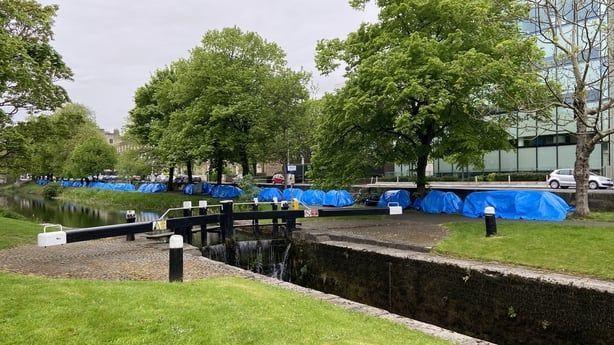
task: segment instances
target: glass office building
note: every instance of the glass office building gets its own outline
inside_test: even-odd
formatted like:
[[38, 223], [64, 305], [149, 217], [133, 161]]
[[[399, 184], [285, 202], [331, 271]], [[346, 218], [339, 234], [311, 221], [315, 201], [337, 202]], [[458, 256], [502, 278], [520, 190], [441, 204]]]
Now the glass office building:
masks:
[[[553, 123], [543, 123], [533, 120], [526, 120], [526, 117], [519, 115], [514, 127], [508, 129], [514, 149], [509, 151], [495, 151], [484, 155], [483, 168], [453, 166], [444, 160], [438, 159], [433, 162], [435, 175], [440, 176], [444, 175], [501, 172], [542, 172], [546, 173], [558, 168], [573, 168], [575, 160], [575, 137], [568, 132], [575, 132], [575, 123], [571, 110], [564, 108], [557, 108], [552, 110]], [[573, 90], [574, 80], [570, 64], [563, 63], [564, 59], [555, 59], [556, 54], [560, 54], [554, 46], [541, 42], [537, 42], [545, 53], [548, 68], [545, 72], [555, 79], [568, 90]], [[612, 149], [610, 145], [610, 139], [606, 138], [595, 149], [590, 158], [590, 170], [612, 177]], [[590, 67], [587, 81], [598, 80], [604, 71], [604, 64], [608, 58], [608, 50], [607, 45], [593, 48], [590, 58]], [[522, 23], [522, 30], [529, 35], [538, 35], [538, 27], [532, 23]], [[596, 105], [600, 96], [596, 90], [590, 90], [588, 95], [590, 107]], [[602, 116], [602, 127], [610, 127], [610, 115]], [[579, 14], [591, 20], [596, 20], [597, 16], [591, 11]], [[563, 25], [563, 32], [569, 32], [571, 26], [567, 27]], [[606, 40], [596, 40], [605, 45]], [[564, 3], [571, 5], [572, 1], [568, 0]], [[536, 17], [536, 12], [532, 11], [532, 16]], [[606, 91], [602, 97], [607, 97]]]

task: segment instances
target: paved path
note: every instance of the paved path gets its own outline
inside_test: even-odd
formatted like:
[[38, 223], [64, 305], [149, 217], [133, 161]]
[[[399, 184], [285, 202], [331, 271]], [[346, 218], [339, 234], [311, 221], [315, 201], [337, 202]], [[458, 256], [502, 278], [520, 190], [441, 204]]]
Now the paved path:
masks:
[[[168, 244], [147, 240], [143, 237], [139, 237], [133, 242], [127, 242], [123, 237], [73, 243], [62, 246], [43, 248], [31, 245], [0, 251], [0, 270], [26, 274], [31, 274], [52, 277], [116, 280], [154, 280], [163, 281], [168, 280]], [[238, 275], [239, 271], [231, 269], [227, 266], [218, 264], [207, 260], [200, 260], [200, 253], [198, 249], [191, 246], [185, 250], [184, 263], [184, 280], [194, 280], [208, 277], [226, 275]]]
[[448, 234], [442, 224], [458, 221], [482, 221], [455, 215], [438, 214], [434, 215], [410, 210], [406, 210], [402, 216], [381, 216], [359, 217], [305, 219], [300, 227], [301, 231], [311, 235], [318, 236], [323, 235], [346, 241], [371, 243], [394, 247], [405, 247], [409, 249], [427, 251], [434, 246]]

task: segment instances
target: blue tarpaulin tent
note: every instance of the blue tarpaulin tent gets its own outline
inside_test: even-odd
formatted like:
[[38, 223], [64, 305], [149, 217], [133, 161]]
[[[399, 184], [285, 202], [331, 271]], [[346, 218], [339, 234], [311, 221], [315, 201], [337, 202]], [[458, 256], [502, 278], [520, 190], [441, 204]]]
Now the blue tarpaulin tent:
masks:
[[212, 197], [216, 198], [227, 199], [231, 199], [236, 198], [242, 195], [243, 191], [239, 188], [231, 185], [214, 185], [212, 188], [211, 193]]
[[303, 192], [299, 200], [303, 203], [307, 205], [314, 206], [319, 206], [323, 205], [325, 196], [325, 193], [321, 190], [316, 190], [310, 189]]
[[464, 202], [462, 213], [465, 216], [474, 218], [483, 217], [485, 207], [490, 206], [494, 207], [498, 218], [509, 219], [541, 220], [544, 221], [563, 221], [572, 209], [562, 198], [550, 192], [540, 191], [489, 191], [485, 192], [475, 192], [468, 195]]
[[348, 191], [344, 190], [329, 190], [325, 195], [323, 206], [343, 207], [350, 206], [354, 204], [354, 200]]
[[283, 191], [282, 197], [283, 195], [283, 200], [288, 201], [293, 201], [294, 198], [300, 200], [301, 197], [303, 193], [303, 190], [296, 188], [288, 188]]
[[277, 198], [278, 202], [282, 200], [282, 194], [280, 190], [276, 188], [264, 188], [262, 189], [261, 189], [258, 195], [258, 200], [264, 202], [272, 202], [273, 198]]
[[165, 184], [161, 183], [145, 183], [139, 187], [137, 191], [139, 192], [146, 193], [154, 193], [165, 192], [167, 189]]
[[416, 198], [413, 202], [411, 206], [413, 209], [418, 210], [422, 210], [422, 199], [420, 198]]
[[202, 188], [202, 194], [209, 195], [211, 194], [213, 185], [210, 185], [212, 184], [204, 182]]
[[184, 187], [183, 192], [183, 193], [189, 195], [193, 195], [194, 193], [195, 185], [193, 184], [188, 184]]
[[462, 201], [455, 193], [433, 190], [428, 193], [424, 198], [421, 203], [421, 208], [424, 212], [433, 214], [438, 213], [444, 213], [451, 214], [460, 213], [462, 209]]
[[384, 208], [388, 207], [389, 203], [397, 203], [404, 209], [408, 208], [411, 205], [410, 194], [407, 190], [390, 190], [383, 193], [380, 197], [377, 207]]

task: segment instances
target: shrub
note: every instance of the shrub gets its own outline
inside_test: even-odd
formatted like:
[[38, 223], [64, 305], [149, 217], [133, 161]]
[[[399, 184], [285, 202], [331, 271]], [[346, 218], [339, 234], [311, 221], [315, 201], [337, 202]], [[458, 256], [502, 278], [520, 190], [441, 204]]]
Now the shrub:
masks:
[[55, 183], [50, 183], [43, 187], [43, 197], [48, 200], [50, 200], [60, 195], [62, 190], [61, 186], [58, 183], [54, 182]]

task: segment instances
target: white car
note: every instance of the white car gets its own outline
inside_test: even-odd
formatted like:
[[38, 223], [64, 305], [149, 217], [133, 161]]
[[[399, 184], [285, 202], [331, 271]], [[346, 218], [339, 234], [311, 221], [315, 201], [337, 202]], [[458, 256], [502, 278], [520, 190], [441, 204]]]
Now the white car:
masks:
[[[575, 179], [573, 173], [573, 169], [558, 169], [550, 173], [547, 182], [550, 188], [554, 189], [574, 187], [576, 184]], [[597, 175], [591, 172], [590, 171], [589, 180], [589, 189], [608, 188], [614, 186], [612, 179], [602, 176]]]

